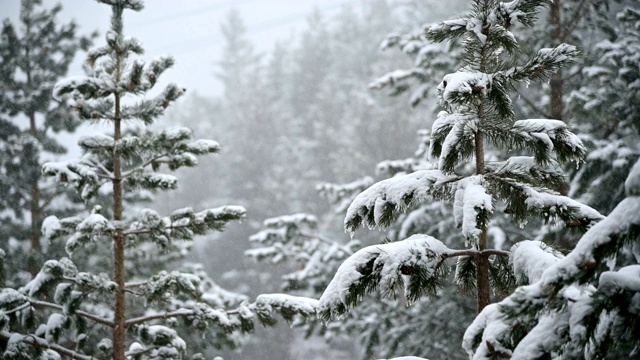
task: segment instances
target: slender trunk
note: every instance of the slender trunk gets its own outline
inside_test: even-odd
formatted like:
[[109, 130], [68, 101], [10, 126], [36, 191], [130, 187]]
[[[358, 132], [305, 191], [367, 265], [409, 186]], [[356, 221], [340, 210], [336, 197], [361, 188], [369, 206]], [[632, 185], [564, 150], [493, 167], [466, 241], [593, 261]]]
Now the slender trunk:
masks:
[[[476, 269], [477, 308], [477, 312], [480, 313], [482, 309], [490, 303], [489, 263], [487, 257], [480, 254], [474, 258]], [[478, 119], [479, 124], [475, 136], [474, 148], [475, 146], [476, 174], [481, 175], [485, 173], [484, 152], [484, 135], [480, 126], [484, 119], [484, 105], [480, 104], [477, 109]], [[481, 231], [478, 243], [478, 250], [481, 251], [487, 249], [487, 232], [485, 226]], [[480, 56], [480, 72], [486, 72], [486, 46], [483, 46]]]
[[[30, 214], [31, 218], [30, 239], [32, 256], [29, 260], [28, 267], [30, 272], [34, 277], [39, 271], [40, 265], [36, 259], [36, 254], [40, 253], [40, 230], [39, 226], [41, 218], [41, 212], [40, 203], [41, 193], [39, 185], [39, 176], [35, 171], [30, 178], [26, 180], [30, 182], [30, 190], [31, 194], [30, 205]], [[27, 81], [26, 87], [28, 91], [32, 91], [31, 61], [30, 63], [30, 45], [28, 42], [25, 46], [26, 73]], [[29, 132], [35, 139], [37, 136], [37, 128], [35, 114], [32, 108], [33, 104], [28, 104], [27, 115], [29, 119]], [[30, 23], [27, 23], [27, 34], [30, 34]], [[39, 165], [39, 160], [35, 162]]]
[[[480, 313], [482, 309], [490, 303], [490, 291], [489, 274], [490, 266], [487, 257], [481, 254], [475, 257], [476, 271], [477, 305], [477, 312]], [[481, 130], [478, 130], [475, 137], [476, 174], [484, 174], [484, 136]], [[483, 228], [478, 242], [478, 250], [481, 251], [487, 249], [487, 235], [486, 228]], [[480, 119], [483, 115], [482, 106], [480, 106], [479, 111]]]
[[[118, 286], [115, 297], [114, 313], [113, 346], [113, 360], [125, 360], [125, 325], [126, 315], [125, 292], [125, 270], [124, 257], [125, 237], [122, 232], [118, 232], [114, 237], [113, 241], [114, 261], [114, 279]], [[122, 199], [123, 195], [122, 180], [121, 155], [117, 147], [114, 147], [113, 160], [114, 175], [113, 186], [113, 214], [114, 221], [122, 221], [123, 208]], [[115, 98], [114, 139], [116, 143], [121, 137], [120, 100], [120, 94], [116, 93]], [[116, 75], [117, 82], [120, 81], [120, 54], [117, 54]]]
[[[549, 115], [554, 119], [561, 120], [563, 119], [563, 87], [564, 83], [562, 71], [558, 69], [558, 72], [552, 76], [549, 83], [550, 89]], [[551, 5], [550, 10], [549, 25], [551, 29], [551, 40], [553, 45], [557, 46], [561, 40], [562, 33], [561, 20], [561, 0], [555, 0]]]
[[[40, 229], [40, 222], [42, 217], [40, 204], [41, 200], [41, 193], [39, 185], [39, 177], [34, 171], [33, 178], [28, 179], [31, 183], [31, 199], [30, 204], [31, 226], [30, 233], [31, 251], [34, 256], [31, 260], [29, 266], [29, 270], [34, 277], [39, 271], [40, 265], [36, 259], [35, 254], [39, 253], [41, 248], [40, 241], [41, 232]], [[29, 113], [30, 125], [30, 133], [35, 137], [37, 133], [35, 118], [35, 114], [31, 112]]]

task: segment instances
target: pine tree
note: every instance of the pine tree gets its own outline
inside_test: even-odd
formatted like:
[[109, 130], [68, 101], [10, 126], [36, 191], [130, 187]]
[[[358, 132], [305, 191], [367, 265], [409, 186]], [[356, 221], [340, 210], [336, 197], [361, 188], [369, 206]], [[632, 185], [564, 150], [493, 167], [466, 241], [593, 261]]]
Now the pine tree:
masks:
[[633, 166], [625, 183], [627, 197], [617, 205], [610, 215], [587, 231], [573, 250], [566, 257], [549, 247], [534, 241], [527, 241], [516, 244], [512, 250], [511, 262], [521, 285], [514, 293], [500, 302], [486, 307], [470, 326], [465, 334], [463, 346], [472, 359], [489, 359], [507, 357], [513, 359], [570, 358], [599, 359], [617, 359], [637, 356], [640, 343], [637, 335], [640, 330], [640, 317], [638, 308], [640, 268], [638, 264], [640, 244], [640, 161]]
[[[638, 201], [638, 183], [640, 164], [630, 165], [637, 156], [637, 121], [638, 105], [630, 98], [637, 98], [638, 71], [633, 60], [639, 53], [637, 28], [640, 23], [640, 12], [628, 6], [617, 14], [618, 24], [611, 32], [612, 39], [599, 42], [595, 50], [597, 63], [582, 70], [587, 78], [597, 80], [598, 89], [586, 84], [572, 94], [573, 111], [587, 118], [582, 112], [596, 113], [606, 120], [594, 126], [589, 122], [582, 124], [591, 134], [589, 140], [595, 142], [596, 150], [592, 152], [574, 180], [574, 189], [590, 202], [613, 209], [608, 217], [589, 230], [566, 257], [550, 248], [540, 251], [540, 245], [532, 242], [519, 243], [514, 246], [512, 261], [513, 271], [520, 275], [518, 290], [501, 302], [487, 307], [467, 330], [463, 346], [473, 359], [483, 359], [495, 356], [507, 356], [513, 359], [556, 358], [616, 359], [637, 355], [639, 344], [637, 338], [639, 317], [636, 308], [638, 272], [639, 219], [637, 215]], [[618, 203], [620, 187], [627, 197]], [[622, 174], [628, 174], [626, 182], [620, 180]], [[608, 184], [606, 189], [597, 184]]]
[[[500, 288], [508, 278], [507, 252], [489, 249], [487, 245], [487, 227], [500, 202], [505, 203], [505, 211], [522, 224], [530, 217], [538, 216], [548, 221], [556, 219], [585, 229], [602, 218], [599, 213], [554, 191], [564, 181], [557, 167], [558, 162], [581, 162], [586, 152], [580, 141], [558, 120], [529, 119], [516, 121], [509, 93], [512, 82], [545, 80], [577, 55], [575, 47], [563, 44], [551, 49], [541, 49], [537, 55], [522, 65], [514, 66], [510, 54], [517, 53], [518, 45], [510, 30], [519, 23], [525, 26], [532, 24], [539, 9], [546, 1], [502, 3], [495, 1], [473, 1], [473, 11], [463, 17], [432, 26], [425, 31], [425, 37], [436, 42], [462, 38], [464, 66], [456, 73], [446, 75], [438, 88], [438, 96], [444, 111], [440, 112], [432, 128], [430, 155], [439, 162], [436, 169], [419, 171], [379, 182], [357, 196], [349, 207], [344, 223], [346, 229], [353, 232], [361, 225], [383, 228], [391, 224], [400, 212], [431, 197], [453, 200], [455, 220], [470, 248], [462, 250], [451, 250], [440, 241], [428, 235], [415, 235], [403, 241], [362, 249], [345, 261], [320, 300], [319, 314], [325, 318], [342, 313], [357, 303], [361, 295], [377, 288], [392, 294], [395, 286], [404, 282], [407, 297], [411, 302], [424, 294], [436, 292], [447, 271], [443, 264], [449, 258], [458, 258], [456, 281], [463, 287], [477, 289], [477, 312], [490, 303], [492, 286]], [[485, 163], [485, 146], [530, 152], [532, 156], [515, 156], [505, 160]], [[466, 163], [472, 157], [475, 163]], [[353, 276], [354, 270], [362, 275]]]
[[[425, 35], [429, 40], [437, 42], [462, 38], [464, 68], [455, 73], [447, 75], [438, 87], [439, 100], [444, 109], [438, 116], [431, 133], [430, 155], [439, 161], [437, 167], [391, 178], [375, 184], [355, 198], [347, 211], [344, 228], [353, 232], [361, 224], [383, 228], [392, 224], [401, 211], [432, 198], [453, 200], [454, 218], [469, 246], [463, 250], [454, 250], [429, 235], [415, 235], [405, 240], [363, 248], [348, 258], [342, 265], [320, 299], [318, 313], [324, 319], [343, 313], [356, 304], [363, 295], [375, 289], [394, 297], [396, 285], [404, 284], [406, 299], [411, 303], [424, 294], [436, 294], [442, 286], [448, 269], [445, 263], [448, 258], [457, 258], [456, 282], [461, 289], [476, 289], [478, 312], [490, 303], [492, 292], [508, 290], [511, 280], [507, 258], [509, 252], [487, 248], [488, 226], [500, 204], [504, 204], [504, 211], [522, 225], [531, 217], [562, 221], [572, 226], [587, 228], [602, 218], [599, 213], [556, 192], [564, 180], [557, 164], [569, 160], [580, 163], [586, 151], [578, 139], [558, 120], [529, 119], [517, 121], [508, 92], [514, 82], [543, 80], [568, 63], [578, 53], [574, 47], [564, 44], [552, 49], [542, 49], [531, 60], [514, 67], [512, 57], [517, 53], [518, 45], [510, 30], [519, 23], [526, 26], [532, 24], [538, 10], [545, 2], [500, 3], [496, 1], [474, 1], [472, 12], [459, 19], [447, 21], [426, 29]], [[485, 149], [489, 146], [511, 151], [518, 150], [530, 152], [533, 156], [512, 157], [506, 160], [485, 162]], [[469, 158], [474, 158], [474, 164], [466, 163]]]
[[[51, 9], [42, 9], [40, 0], [23, 0], [21, 4], [20, 28], [6, 19], [3, 24], [0, 39], [0, 138], [0, 191], [3, 195], [0, 201], [0, 211], [3, 225], [0, 229], [1, 248], [7, 253], [4, 262], [5, 270], [11, 271], [12, 279], [7, 279], [10, 284], [20, 285], [20, 269], [28, 269], [34, 276], [42, 265], [43, 248], [41, 244], [40, 226], [46, 214], [54, 213], [63, 214], [66, 208], [73, 208], [72, 203], [63, 205], [58, 201], [64, 193], [41, 178], [40, 169], [44, 158], [65, 153], [67, 149], [51, 135], [55, 133], [74, 131], [79, 122], [64, 104], [53, 102], [50, 96], [52, 86], [60, 77], [65, 75], [78, 50], [86, 50], [90, 43], [90, 37], [77, 36], [77, 26], [73, 23], [59, 24], [56, 19], [62, 8], [59, 4]], [[9, 244], [15, 241], [28, 244], [23, 245]], [[29, 249], [23, 254], [21, 248]]]
[[[193, 331], [199, 331], [211, 347], [232, 343], [239, 333], [253, 331], [255, 319], [267, 325], [275, 323], [271, 311], [282, 309], [286, 319], [293, 317], [291, 308], [309, 316], [313, 307], [295, 298], [264, 295], [252, 303], [219, 287], [197, 266], [183, 266], [182, 270], [162, 270], [142, 279], [149, 261], [170, 258], [185, 249], [182, 244], [210, 231], [221, 231], [228, 222], [244, 219], [246, 210], [239, 206], [225, 206], [196, 212], [189, 207], [176, 210], [164, 217], [151, 209], [137, 209], [128, 202], [141, 190], [154, 191], [176, 189], [178, 179], [161, 171], [197, 165], [196, 156], [219, 152], [220, 144], [211, 140], [194, 140], [189, 129], [180, 127], [161, 130], [150, 130], [133, 124], [150, 125], [185, 92], [175, 84], [169, 84], [155, 96], [147, 97], [161, 75], [174, 63], [171, 57], [163, 57], [146, 64], [132, 57], [143, 53], [141, 43], [123, 34], [123, 17], [125, 10], [140, 11], [144, 5], [140, 0], [100, 0], [112, 9], [110, 29], [105, 36], [106, 44], [89, 52], [87, 62], [90, 69], [90, 76], [77, 76], [58, 82], [53, 89], [54, 98], [67, 101], [82, 121], [110, 123], [113, 132], [82, 137], [79, 143], [85, 154], [78, 160], [45, 163], [43, 173], [76, 190], [86, 202], [105, 192], [112, 198], [102, 206], [95, 206], [90, 214], [63, 218], [49, 216], [43, 221], [42, 231], [46, 240], [54, 242], [64, 241], [69, 258], [47, 260], [34, 279], [19, 289], [3, 288], [0, 294], [0, 338], [6, 341], [3, 359], [58, 359], [63, 356], [78, 359], [181, 359], [187, 355], [187, 343], [178, 333], [182, 323]], [[94, 245], [108, 244], [112, 246], [108, 262], [86, 264]], [[142, 259], [149, 255], [158, 259]]]
[[[562, 122], [554, 120], [516, 120], [508, 92], [515, 83], [547, 79], [554, 71], [570, 62], [577, 52], [573, 47], [564, 44], [553, 49], [544, 49], [520, 66], [513, 66], [519, 47], [510, 31], [519, 24], [531, 25], [539, 8], [546, 2], [508, 3], [503, 4], [493, 1], [474, 2], [474, 13], [425, 29], [426, 39], [420, 34], [412, 34], [408, 37], [394, 36], [388, 39], [387, 46], [397, 45], [417, 58], [415, 69], [403, 72], [393, 72], [373, 83], [373, 87], [392, 85], [396, 93], [407, 90], [404, 80], [412, 77], [422, 81], [446, 67], [449, 62], [441, 48], [426, 44], [424, 40], [441, 41], [451, 37], [458, 39], [465, 67], [457, 73], [448, 75], [438, 88], [440, 101], [446, 111], [439, 114], [424, 150], [440, 161], [437, 166], [421, 163], [420, 158], [380, 163], [379, 170], [396, 176], [378, 183], [358, 196], [364, 181], [336, 187], [326, 186], [323, 191], [336, 193], [342, 202], [351, 203], [344, 226], [353, 232], [361, 223], [374, 227], [392, 227], [392, 243], [372, 246], [356, 251], [358, 244], [342, 245], [309, 229], [302, 215], [267, 220], [265, 232], [256, 235], [253, 240], [262, 244], [262, 248], [248, 252], [252, 256], [278, 262], [292, 257], [301, 262], [302, 269], [285, 277], [289, 287], [324, 288], [329, 282], [326, 271], [338, 262], [346, 261], [321, 299], [319, 312], [325, 321], [331, 315], [344, 313], [370, 291], [400, 297], [400, 302], [377, 306], [362, 302], [363, 316], [376, 312], [380, 321], [376, 323], [352, 321], [353, 310], [340, 321], [343, 331], [355, 331], [362, 335], [365, 348], [378, 341], [389, 345], [390, 354], [411, 331], [422, 326], [432, 332], [446, 328], [446, 324], [434, 321], [432, 329], [424, 324], [432, 319], [415, 307], [404, 316], [401, 311], [391, 312], [406, 297], [410, 304], [425, 292], [436, 296], [422, 308], [443, 305], [436, 297], [450, 292], [442, 286], [449, 271], [446, 258], [459, 257], [455, 274], [457, 286], [465, 292], [481, 291], [477, 309], [485, 306], [492, 291], [496, 296], [510, 290], [514, 280], [507, 259], [509, 252], [496, 249], [478, 250], [492, 229], [495, 244], [504, 241], [503, 221], [497, 209], [516, 220], [516, 225], [524, 226], [527, 220], [536, 216], [547, 221], [556, 220], [584, 230], [603, 217], [595, 211], [558, 193], [566, 186], [558, 164], [566, 160], [583, 161], [585, 148]], [[472, 248], [452, 251], [451, 234], [445, 228], [462, 227], [462, 235]], [[421, 87], [413, 98], [416, 104], [428, 95], [428, 87]], [[503, 158], [515, 150], [529, 151], [535, 156]], [[441, 241], [420, 234], [399, 242], [418, 229], [423, 229]], [[455, 200], [453, 214], [447, 212], [441, 202]], [[404, 281], [406, 294], [398, 294], [394, 286]], [[401, 212], [421, 204], [419, 208], [405, 216]], [[485, 272], [484, 281], [477, 282], [477, 272]], [[329, 322], [327, 333], [340, 326]], [[489, 158], [483, 172], [480, 164]], [[476, 166], [465, 161], [474, 157]], [[475, 141], [484, 134], [486, 141]], [[387, 328], [383, 323], [396, 324]]]

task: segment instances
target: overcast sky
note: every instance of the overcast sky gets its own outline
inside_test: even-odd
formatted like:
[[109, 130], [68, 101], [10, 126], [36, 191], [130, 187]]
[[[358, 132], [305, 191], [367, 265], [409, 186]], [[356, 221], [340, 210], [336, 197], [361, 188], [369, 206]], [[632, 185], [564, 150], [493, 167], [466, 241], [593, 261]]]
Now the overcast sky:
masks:
[[[161, 55], [172, 55], [177, 61], [173, 69], [165, 74], [163, 78], [191, 90], [195, 90], [204, 95], [213, 95], [221, 93], [221, 87], [214, 75], [216, 63], [221, 58], [222, 40], [220, 30], [220, 23], [231, 8], [237, 8], [245, 21], [251, 41], [257, 50], [265, 53], [269, 51], [277, 39], [285, 41], [292, 39], [292, 34], [303, 29], [308, 14], [316, 7], [331, 13], [337, 11], [342, 4], [359, 0], [147, 0], [143, 11], [136, 13], [131, 11], [125, 12], [125, 34], [140, 39], [146, 51], [145, 60], [149, 60]], [[48, 8], [59, 2], [63, 5], [61, 20], [66, 22], [74, 19], [79, 25], [81, 34], [97, 30], [102, 34], [96, 43], [104, 43], [103, 36], [108, 27], [110, 10], [108, 6], [89, 0], [44, 0], [43, 4]], [[10, 17], [13, 22], [17, 21], [21, 0], [0, 0], [0, 12], [2, 18]], [[80, 53], [68, 75], [83, 75], [81, 65], [84, 55]]]

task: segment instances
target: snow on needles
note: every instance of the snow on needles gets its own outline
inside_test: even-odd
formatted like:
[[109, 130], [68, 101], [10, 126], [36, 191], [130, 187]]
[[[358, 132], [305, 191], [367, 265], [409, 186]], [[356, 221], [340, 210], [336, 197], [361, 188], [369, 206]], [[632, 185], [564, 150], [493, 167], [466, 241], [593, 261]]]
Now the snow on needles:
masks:
[[460, 72], [452, 73], [444, 76], [443, 81], [437, 86], [438, 94], [445, 103], [450, 103], [455, 102], [458, 97], [462, 94], [470, 94], [477, 89], [484, 93], [491, 82], [491, 79], [489, 75], [485, 73], [461, 71]]
[[[426, 277], [434, 276], [437, 266], [441, 261], [441, 254], [449, 252], [451, 250], [438, 240], [430, 236], [419, 234], [402, 241], [379, 245], [368, 246], [358, 251], [343, 262], [319, 300], [318, 313], [338, 314], [354, 303], [347, 299], [352, 293], [353, 287], [360, 285], [378, 286], [383, 292], [393, 289], [400, 279], [402, 266], [410, 266], [423, 268], [427, 272]], [[368, 284], [364, 282], [378, 277], [374, 275], [365, 278], [363, 274], [372, 262], [372, 271], [378, 274], [379, 284]]]
[[519, 284], [529, 284], [527, 283], [538, 281], [544, 271], [560, 259], [564, 257], [561, 253], [548, 246], [540, 241], [534, 241], [526, 240], [517, 243], [512, 246], [510, 253], [509, 260], [514, 272], [516, 279]]
[[345, 230], [354, 231], [361, 224], [365, 223], [370, 227], [384, 227], [390, 223], [398, 211], [406, 210], [410, 206], [423, 202], [427, 199], [433, 186], [446, 181], [450, 177], [444, 176], [440, 170], [420, 170], [410, 174], [402, 175], [381, 181], [373, 185], [358, 195], [349, 206], [344, 222]]
[[294, 312], [308, 315], [311, 314], [315, 314], [318, 304], [318, 300], [305, 297], [301, 297], [278, 293], [272, 294], [261, 294], [256, 299], [256, 305], [271, 309], [272, 307], [279, 308], [283, 308], [295, 311]]

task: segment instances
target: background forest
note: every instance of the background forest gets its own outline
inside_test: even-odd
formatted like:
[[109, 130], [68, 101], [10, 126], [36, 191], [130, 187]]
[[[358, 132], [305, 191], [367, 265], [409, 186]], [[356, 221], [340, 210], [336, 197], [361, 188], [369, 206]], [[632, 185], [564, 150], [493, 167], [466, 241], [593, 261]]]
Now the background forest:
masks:
[[[152, 191], [136, 190], [122, 199], [137, 215], [152, 206], [158, 214], [189, 217], [172, 211], [183, 208], [206, 209], [234, 203], [234, 213], [207, 228], [217, 231], [161, 246], [162, 252], [139, 238], [140, 247], [127, 254], [131, 272], [142, 279], [163, 270], [195, 275], [199, 280], [179, 275], [198, 286], [197, 296], [228, 310], [231, 318], [262, 293], [284, 293], [319, 299], [344, 260], [368, 245], [395, 242], [417, 234], [430, 234], [451, 247], [465, 244], [452, 204], [444, 200], [422, 202], [389, 221], [385, 229], [345, 232], [347, 208], [358, 194], [377, 182], [428, 168], [441, 104], [436, 96], [443, 77], [458, 70], [465, 55], [464, 41], [430, 43], [424, 36], [427, 26], [469, 11], [469, 1], [366, 0], [349, 2], [335, 11], [316, 10], [308, 14], [304, 29], [279, 42], [269, 51], [259, 52], [247, 37], [248, 29], [239, 10], [230, 10], [220, 26], [222, 57], [202, 60], [211, 63], [211, 82], [223, 84], [221, 96], [195, 92], [162, 93], [173, 106], [154, 113], [153, 132], [165, 127], [186, 126], [198, 137], [213, 138], [221, 145], [197, 148], [189, 135], [182, 138], [189, 154], [218, 153], [200, 157], [196, 168], [188, 156], [163, 163], [176, 171], [180, 184], [173, 192], [163, 192], [165, 177], [153, 180]], [[514, 27], [520, 48], [514, 61], [522, 63], [540, 50], [567, 43], [578, 47], [577, 59], [541, 83], [519, 82], [509, 89], [516, 119], [554, 119], [564, 121], [586, 147], [583, 161], [560, 166], [548, 174], [549, 188], [594, 210], [593, 217], [549, 222], [510, 215], [494, 217], [485, 230], [490, 247], [502, 251], [523, 240], [543, 241], [567, 255], [591, 225], [606, 217], [630, 192], [624, 183], [640, 155], [640, 11], [636, 1], [561, 0], [542, 8], [533, 27]], [[4, 251], [1, 304], [6, 314], [0, 322], [1, 347], [9, 359], [12, 341], [7, 326], [16, 327], [15, 293], [5, 289], [20, 289], [73, 309], [73, 300], [57, 302], [64, 292], [59, 285], [33, 289], [46, 260], [70, 256], [76, 249], [47, 232], [50, 217], [110, 215], [111, 200], [103, 193], [84, 184], [80, 195], [56, 185], [47, 174], [63, 180], [67, 173], [51, 166], [41, 173], [43, 163], [69, 159], [67, 140], [92, 133], [63, 104], [51, 99], [52, 86], [67, 75], [69, 63], [103, 41], [102, 37], [69, 24], [50, 24], [47, 16], [38, 1], [24, 1], [19, 26], [4, 21], [1, 40], [0, 157], [0, 248]], [[186, 330], [187, 356], [202, 352], [203, 358], [246, 359], [369, 359], [411, 355], [437, 359], [467, 359], [469, 348], [462, 349], [463, 336], [476, 317], [475, 285], [458, 277], [461, 262], [448, 266], [447, 280], [433, 297], [407, 298], [401, 291], [382, 298], [382, 290], [372, 290], [357, 308], [338, 319], [303, 319], [278, 307], [285, 319], [272, 328], [256, 324], [254, 334], [245, 335], [247, 323], [218, 330], [206, 326], [207, 338], [188, 328], [195, 323], [168, 326]], [[491, 303], [505, 299], [517, 286], [535, 281], [512, 273], [507, 262], [494, 268], [505, 276], [492, 275]], [[111, 269], [102, 255], [106, 247], [93, 239], [80, 245], [90, 246], [88, 254], [72, 257], [77, 267]], [[43, 337], [82, 348], [101, 343], [101, 330], [89, 330], [82, 341], [47, 330]], [[515, 154], [490, 146], [485, 153], [492, 162]], [[157, 312], [174, 310], [192, 300], [185, 294]], [[139, 291], [153, 304], [159, 291], [140, 285]], [[630, 251], [618, 256], [619, 266], [637, 263]], [[88, 154], [100, 147], [85, 139], [81, 147]], [[258, 320], [268, 326], [281, 317], [268, 314]], [[266, 299], [246, 307], [258, 315]], [[98, 294], [111, 292], [94, 278]], [[22, 313], [24, 329], [36, 324]], [[128, 166], [146, 162], [132, 154]], [[131, 308], [143, 311], [147, 301], [134, 303]], [[49, 328], [66, 329], [72, 325], [49, 323]], [[137, 125], [122, 131], [138, 134]]]

